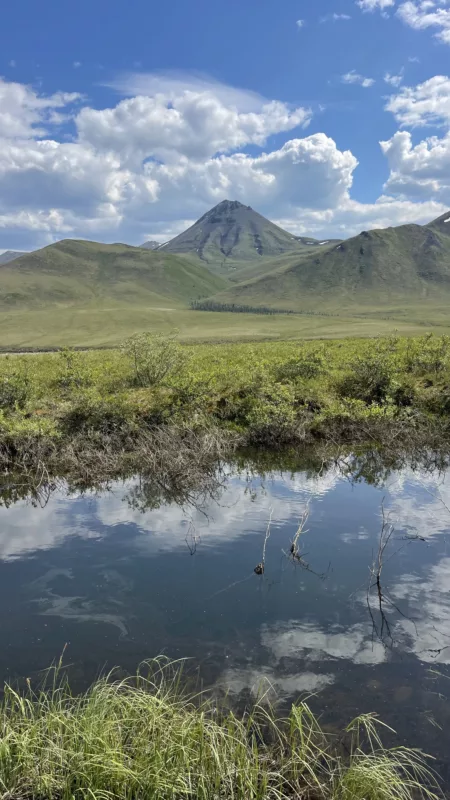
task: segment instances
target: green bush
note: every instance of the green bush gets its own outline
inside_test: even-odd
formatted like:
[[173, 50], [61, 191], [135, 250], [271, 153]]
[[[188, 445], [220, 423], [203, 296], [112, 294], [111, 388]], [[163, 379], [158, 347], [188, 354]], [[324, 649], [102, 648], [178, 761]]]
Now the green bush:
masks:
[[0, 409], [23, 409], [25, 406], [30, 395], [31, 387], [26, 365], [22, 364], [10, 368], [0, 376]]
[[349, 366], [349, 371], [335, 383], [339, 396], [361, 400], [368, 404], [374, 403], [379, 404], [386, 401], [394, 388], [395, 365], [392, 354], [381, 345], [368, 348], [366, 352], [355, 356]]
[[64, 390], [72, 390], [78, 388], [86, 387], [92, 385], [92, 378], [86, 368], [86, 363], [82, 354], [69, 348], [65, 348], [58, 353], [58, 376], [56, 380], [57, 387]]
[[280, 445], [293, 441], [297, 436], [297, 416], [295, 406], [295, 397], [292, 387], [280, 384], [264, 385], [253, 399], [245, 420], [248, 430], [249, 441], [253, 444]]
[[132, 382], [135, 386], [144, 387], [150, 387], [157, 386], [180, 370], [186, 362], [186, 356], [181, 346], [177, 340], [177, 331], [168, 336], [160, 334], [143, 333], [135, 335], [126, 340], [122, 346], [122, 350], [131, 364], [132, 372]]
[[450, 363], [450, 338], [448, 335], [436, 336], [432, 333], [430, 333], [416, 339], [408, 339], [406, 346], [404, 360], [404, 367], [407, 372], [421, 375], [431, 373], [437, 375], [447, 369]]
[[296, 356], [283, 363], [275, 371], [277, 381], [294, 381], [297, 379], [303, 379], [307, 380], [315, 378], [325, 372], [326, 358], [326, 353], [324, 349], [306, 349], [303, 345]]

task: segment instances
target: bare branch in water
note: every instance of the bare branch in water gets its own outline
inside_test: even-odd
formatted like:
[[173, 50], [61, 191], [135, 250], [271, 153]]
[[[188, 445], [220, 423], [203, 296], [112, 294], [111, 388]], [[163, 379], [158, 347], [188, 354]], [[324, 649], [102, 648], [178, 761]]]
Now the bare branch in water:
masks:
[[255, 574], [259, 575], [263, 575], [265, 571], [266, 551], [267, 542], [270, 537], [271, 531], [271, 524], [273, 512], [273, 509], [270, 509], [269, 521], [267, 525], [263, 547], [262, 560], [254, 569]]
[[308, 502], [304, 510], [299, 523], [297, 531], [291, 544], [290, 552], [293, 558], [299, 559], [300, 555], [299, 553], [298, 542], [301, 534], [305, 532], [305, 526], [308, 520], [310, 511], [309, 502]]

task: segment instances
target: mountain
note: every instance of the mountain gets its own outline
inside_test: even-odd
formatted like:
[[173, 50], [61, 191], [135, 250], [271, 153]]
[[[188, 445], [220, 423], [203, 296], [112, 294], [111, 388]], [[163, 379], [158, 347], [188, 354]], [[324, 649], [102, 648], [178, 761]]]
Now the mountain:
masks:
[[187, 255], [200, 261], [216, 272], [235, 270], [252, 262], [273, 259], [288, 253], [301, 253], [305, 248], [318, 247], [321, 243], [317, 240], [292, 235], [268, 220], [250, 207], [236, 201], [224, 200], [205, 214], [191, 227], [161, 247], [164, 252]]
[[152, 240], [148, 241], [147, 241], [140, 245], [140, 248], [150, 250], [154, 250], [158, 249], [161, 245], [160, 243]]
[[446, 236], [450, 236], [450, 212], [446, 212], [435, 220], [429, 223], [426, 227], [430, 228], [435, 231], [443, 234]]
[[9, 250], [0, 254], [0, 266], [4, 264], [8, 263], [24, 255], [24, 251], [13, 251]]
[[224, 301], [254, 305], [272, 305], [285, 308], [314, 308], [321, 309], [353, 304], [366, 305], [372, 303], [380, 304], [404, 302], [408, 299], [439, 300], [444, 295], [450, 298], [450, 212], [425, 226], [411, 224], [379, 230], [365, 231], [352, 238], [333, 245], [327, 245], [302, 255], [273, 271], [230, 287], [217, 298]]
[[109, 245], [77, 240], [63, 240], [37, 251], [21, 256], [0, 269], [0, 308], [6, 309], [48, 306], [56, 303], [81, 305], [110, 302], [126, 304], [173, 305], [188, 304], [190, 300], [210, 295], [226, 287], [226, 280], [212, 274], [202, 265], [194, 264], [178, 256], [121, 244]]

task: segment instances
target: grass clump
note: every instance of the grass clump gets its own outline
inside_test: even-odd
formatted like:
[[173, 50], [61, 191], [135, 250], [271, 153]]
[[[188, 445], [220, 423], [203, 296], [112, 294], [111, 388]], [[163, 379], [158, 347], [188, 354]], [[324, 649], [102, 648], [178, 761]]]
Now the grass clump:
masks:
[[132, 679], [115, 681], [112, 675], [102, 678], [83, 694], [73, 695], [67, 682], [59, 679], [58, 668], [49, 674], [51, 682], [35, 693], [28, 681], [28, 689], [21, 693], [6, 685], [0, 712], [0, 784], [4, 797], [61, 800], [151, 798], [157, 800], [192, 798], [199, 800], [261, 800], [306, 797], [334, 800], [411, 800], [415, 798], [437, 798], [438, 784], [422, 753], [404, 747], [386, 749], [379, 738], [380, 725], [374, 716], [363, 716], [352, 722], [344, 734], [345, 748], [338, 737], [325, 734], [306, 703], [294, 705], [287, 720], [277, 720], [271, 709], [261, 702], [243, 716], [219, 708], [213, 697], [189, 695], [182, 684], [180, 668], [161, 659], [144, 665]]

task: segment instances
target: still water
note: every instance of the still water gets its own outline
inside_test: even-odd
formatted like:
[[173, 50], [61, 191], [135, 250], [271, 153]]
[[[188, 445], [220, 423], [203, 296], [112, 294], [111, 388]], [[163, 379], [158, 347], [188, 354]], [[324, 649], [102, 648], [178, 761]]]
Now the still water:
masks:
[[[240, 473], [230, 467], [219, 489], [200, 506], [159, 505], [141, 479], [114, 484], [104, 493], [68, 494], [62, 486], [42, 507], [23, 500], [0, 510], [0, 681], [37, 675], [64, 651], [76, 686], [82, 688], [104, 670], [116, 665], [133, 671], [140, 661], [163, 653], [172, 658], [188, 657], [201, 682], [242, 703], [267, 680], [282, 705], [313, 692], [312, 704], [327, 725], [343, 725], [360, 712], [375, 711], [399, 732], [399, 741], [421, 747], [436, 756], [439, 769], [448, 775], [450, 692], [450, 474], [408, 469], [392, 472], [376, 485], [349, 480], [341, 468], [323, 469], [319, 475], [275, 472], [265, 477]], [[292, 557], [291, 546], [301, 518], [309, 514], [298, 542], [298, 558]], [[378, 558], [383, 512], [385, 520], [381, 577], [377, 586]], [[264, 575], [256, 575], [253, 568], [264, 560]]]

